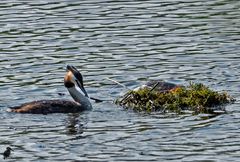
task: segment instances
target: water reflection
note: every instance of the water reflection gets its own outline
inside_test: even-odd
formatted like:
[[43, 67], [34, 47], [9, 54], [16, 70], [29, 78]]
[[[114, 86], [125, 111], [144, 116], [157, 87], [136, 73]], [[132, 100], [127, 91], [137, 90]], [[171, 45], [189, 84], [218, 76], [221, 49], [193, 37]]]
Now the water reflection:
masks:
[[80, 115], [82, 114], [76, 113], [72, 114], [68, 114], [67, 116], [66, 123], [66, 134], [69, 135], [73, 135], [82, 134], [84, 131], [84, 124], [82, 122], [84, 121], [79, 121]]

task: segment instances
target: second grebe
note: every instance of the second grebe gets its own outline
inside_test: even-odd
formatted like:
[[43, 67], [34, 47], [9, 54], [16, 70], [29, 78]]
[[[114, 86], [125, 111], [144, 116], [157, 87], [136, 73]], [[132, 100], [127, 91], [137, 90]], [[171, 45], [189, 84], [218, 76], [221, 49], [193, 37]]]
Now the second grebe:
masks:
[[92, 106], [89, 100], [89, 97], [84, 87], [83, 82], [83, 78], [80, 72], [73, 66], [67, 65], [67, 72], [64, 78], [64, 84], [67, 89], [74, 100], [75, 101], [65, 100], [56, 99], [54, 100], [42, 100], [34, 101], [23, 104], [22, 105], [9, 108], [7, 111], [11, 112], [24, 113], [40, 114], [57, 113], [71, 113], [80, 112], [84, 110], [88, 110], [92, 109]]
[[139, 87], [135, 88], [134, 91], [138, 91], [140, 89], [147, 88], [151, 89], [154, 88], [155, 91], [164, 92], [175, 89], [176, 88], [180, 87], [182, 86], [173, 83], [167, 82], [160, 80], [149, 80], [149, 81]]

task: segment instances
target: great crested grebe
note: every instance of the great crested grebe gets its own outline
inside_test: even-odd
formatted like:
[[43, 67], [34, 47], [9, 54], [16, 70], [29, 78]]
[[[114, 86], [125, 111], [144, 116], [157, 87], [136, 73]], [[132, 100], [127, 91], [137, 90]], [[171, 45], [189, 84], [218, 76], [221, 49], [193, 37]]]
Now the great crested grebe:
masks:
[[73, 66], [67, 65], [67, 72], [64, 78], [64, 84], [67, 89], [74, 100], [75, 101], [57, 99], [51, 100], [42, 100], [34, 101], [22, 104], [23, 105], [12, 107], [10, 107], [7, 111], [11, 112], [24, 113], [40, 114], [57, 113], [71, 113], [80, 112], [84, 110], [88, 110], [92, 109], [92, 106], [89, 100], [89, 97], [84, 87], [83, 82], [83, 78], [80, 72]]

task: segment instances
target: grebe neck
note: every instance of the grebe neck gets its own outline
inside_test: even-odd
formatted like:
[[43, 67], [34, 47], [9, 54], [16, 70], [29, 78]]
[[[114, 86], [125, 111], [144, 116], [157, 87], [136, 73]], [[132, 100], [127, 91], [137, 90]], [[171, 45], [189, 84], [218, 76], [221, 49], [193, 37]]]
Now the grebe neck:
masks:
[[85, 109], [91, 109], [92, 107], [91, 103], [90, 102], [89, 98], [84, 95], [74, 86], [69, 88], [68, 89], [68, 90], [73, 99], [82, 106], [85, 107], [87, 108]]

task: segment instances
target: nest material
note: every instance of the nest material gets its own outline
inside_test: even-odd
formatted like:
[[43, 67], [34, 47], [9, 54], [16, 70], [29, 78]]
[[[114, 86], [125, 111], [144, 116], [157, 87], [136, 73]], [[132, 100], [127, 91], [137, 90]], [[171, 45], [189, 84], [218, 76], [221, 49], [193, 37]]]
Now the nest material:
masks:
[[155, 111], [170, 112], [181, 113], [185, 111], [190, 111], [196, 114], [203, 113], [214, 113], [217, 111], [224, 111], [224, 104], [232, 103], [236, 100], [230, 96], [225, 92], [218, 92], [211, 90], [206, 86], [202, 84], [198, 84], [190, 83], [190, 85], [185, 87], [181, 86], [177, 86], [172, 89], [164, 91], [160, 91], [154, 90], [155, 86], [151, 88], [145, 87], [146, 88], [141, 88], [136, 91], [132, 90], [128, 92], [120, 98], [116, 100], [116, 104], [120, 105], [126, 108], [131, 108], [137, 111], [151, 112]]

